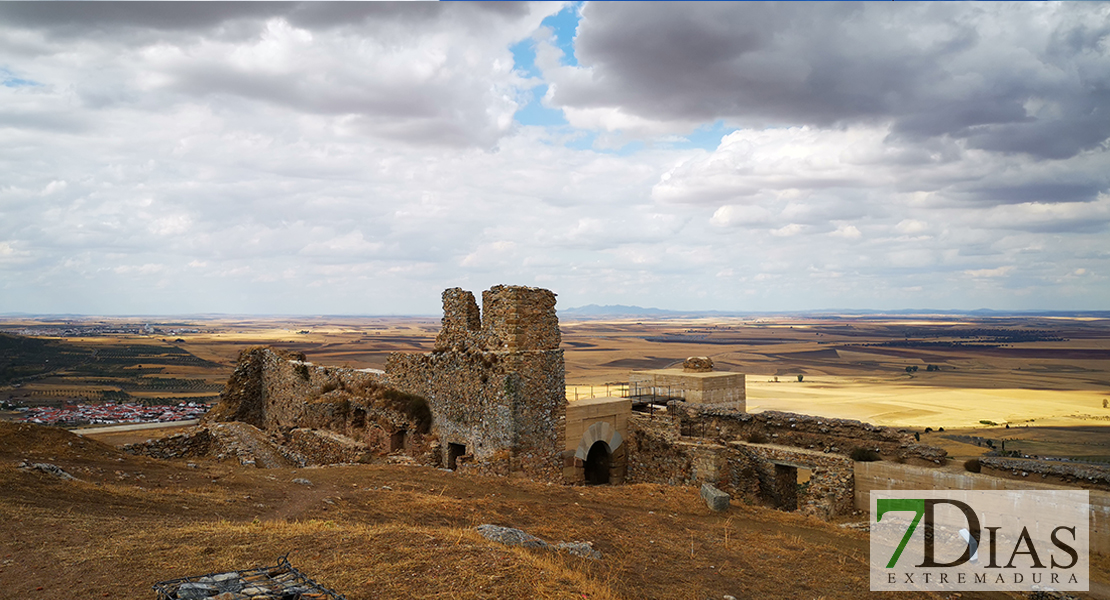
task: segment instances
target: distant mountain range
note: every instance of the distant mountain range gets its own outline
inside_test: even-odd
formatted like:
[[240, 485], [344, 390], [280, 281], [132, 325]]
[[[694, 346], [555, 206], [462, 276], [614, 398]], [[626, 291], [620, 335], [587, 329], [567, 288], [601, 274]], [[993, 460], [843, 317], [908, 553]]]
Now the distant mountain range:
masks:
[[1110, 318], [1110, 311], [1101, 311], [1095, 310], [1081, 311], [1028, 310], [1020, 311], [1006, 311], [990, 309], [958, 310], [932, 309], [907, 309], [887, 310], [865, 309], [834, 309], [779, 311], [735, 311], [701, 310], [682, 311], [626, 305], [590, 305], [557, 310], [560, 316], [580, 318], [639, 317], [671, 318], [684, 317], [746, 317], [762, 315], [803, 315], [807, 316], [830, 315], [858, 316], [881, 315], [957, 315], [980, 316], [1048, 316], [1071, 317]]

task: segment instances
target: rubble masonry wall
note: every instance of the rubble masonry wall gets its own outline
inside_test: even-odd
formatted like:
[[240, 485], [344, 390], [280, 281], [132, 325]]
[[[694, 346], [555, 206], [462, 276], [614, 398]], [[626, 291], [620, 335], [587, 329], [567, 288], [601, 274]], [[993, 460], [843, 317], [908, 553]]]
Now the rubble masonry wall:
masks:
[[565, 368], [555, 307], [555, 295], [548, 290], [515, 286], [496, 286], [483, 293], [483, 310], [479, 313], [472, 293], [454, 287], [443, 293], [444, 316], [435, 351], [429, 354], [394, 353], [387, 359], [386, 380], [389, 386], [427, 399], [435, 417], [435, 429], [444, 452], [449, 443], [466, 445], [465, 467], [493, 474], [523, 473], [535, 478], [553, 481], [561, 477], [563, 444], [565, 439]]

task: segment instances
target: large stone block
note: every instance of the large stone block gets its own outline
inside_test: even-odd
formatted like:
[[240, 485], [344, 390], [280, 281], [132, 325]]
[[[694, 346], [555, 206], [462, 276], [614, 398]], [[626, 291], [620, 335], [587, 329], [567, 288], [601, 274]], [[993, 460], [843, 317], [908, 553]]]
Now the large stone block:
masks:
[[708, 483], [704, 483], [701, 488], [701, 496], [706, 502], [709, 508], [717, 512], [726, 511], [729, 507], [730, 499], [730, 495], [718, 489], [714, 486]]

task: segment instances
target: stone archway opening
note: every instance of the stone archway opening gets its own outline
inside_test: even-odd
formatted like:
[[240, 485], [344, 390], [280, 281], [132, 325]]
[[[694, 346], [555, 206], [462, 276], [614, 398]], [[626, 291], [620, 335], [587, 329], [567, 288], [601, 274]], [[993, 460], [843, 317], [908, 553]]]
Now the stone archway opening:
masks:
[[608, 445], [603, 441], [597, 441], [590, 448], [584, 466], [585, 481], [587, 485], [604, 485], [610, 482], [611, 453]]

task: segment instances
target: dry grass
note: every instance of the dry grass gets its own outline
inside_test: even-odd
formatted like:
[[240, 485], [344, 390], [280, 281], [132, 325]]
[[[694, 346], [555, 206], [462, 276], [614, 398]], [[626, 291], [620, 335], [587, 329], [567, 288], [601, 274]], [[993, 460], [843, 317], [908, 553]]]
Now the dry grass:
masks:
[[[57, 430], [0, 425], [0, 558], [0, 589], [5, 597], [144, 598], [153, 582], [185, 575], [270, 564], [288, 551], [294, 565], [353, 600], [376, 598], [444, 597], [461, 598], [678, 598], [735, 597], [852, 598], [867, 592], [866, 537], [821, 522], [757, 507], [738, 505], [725, 515], [709, 512], [694, 489], [642, 484], [616, 487], [575, 488], [514, 479], [473, 477], [424, 468], [370, 466], [262, 470], [206, 461], [191, 469], [180, 463], [120, 455], [110, 447]], [[518, 527], [549, 541], [591, 541], [604, 557], [598, 562], [556, 553], [502, 546], [479, 537], [473, 528], [482, 522]], [[13, 468], [23, 458], [56, 463], [82, 480], [74, 483]], [[311, 487], [290, 482], [300, 476], [311, 480]], [[830, 577], [827, 565], [837, 565], [837, 574]]]

